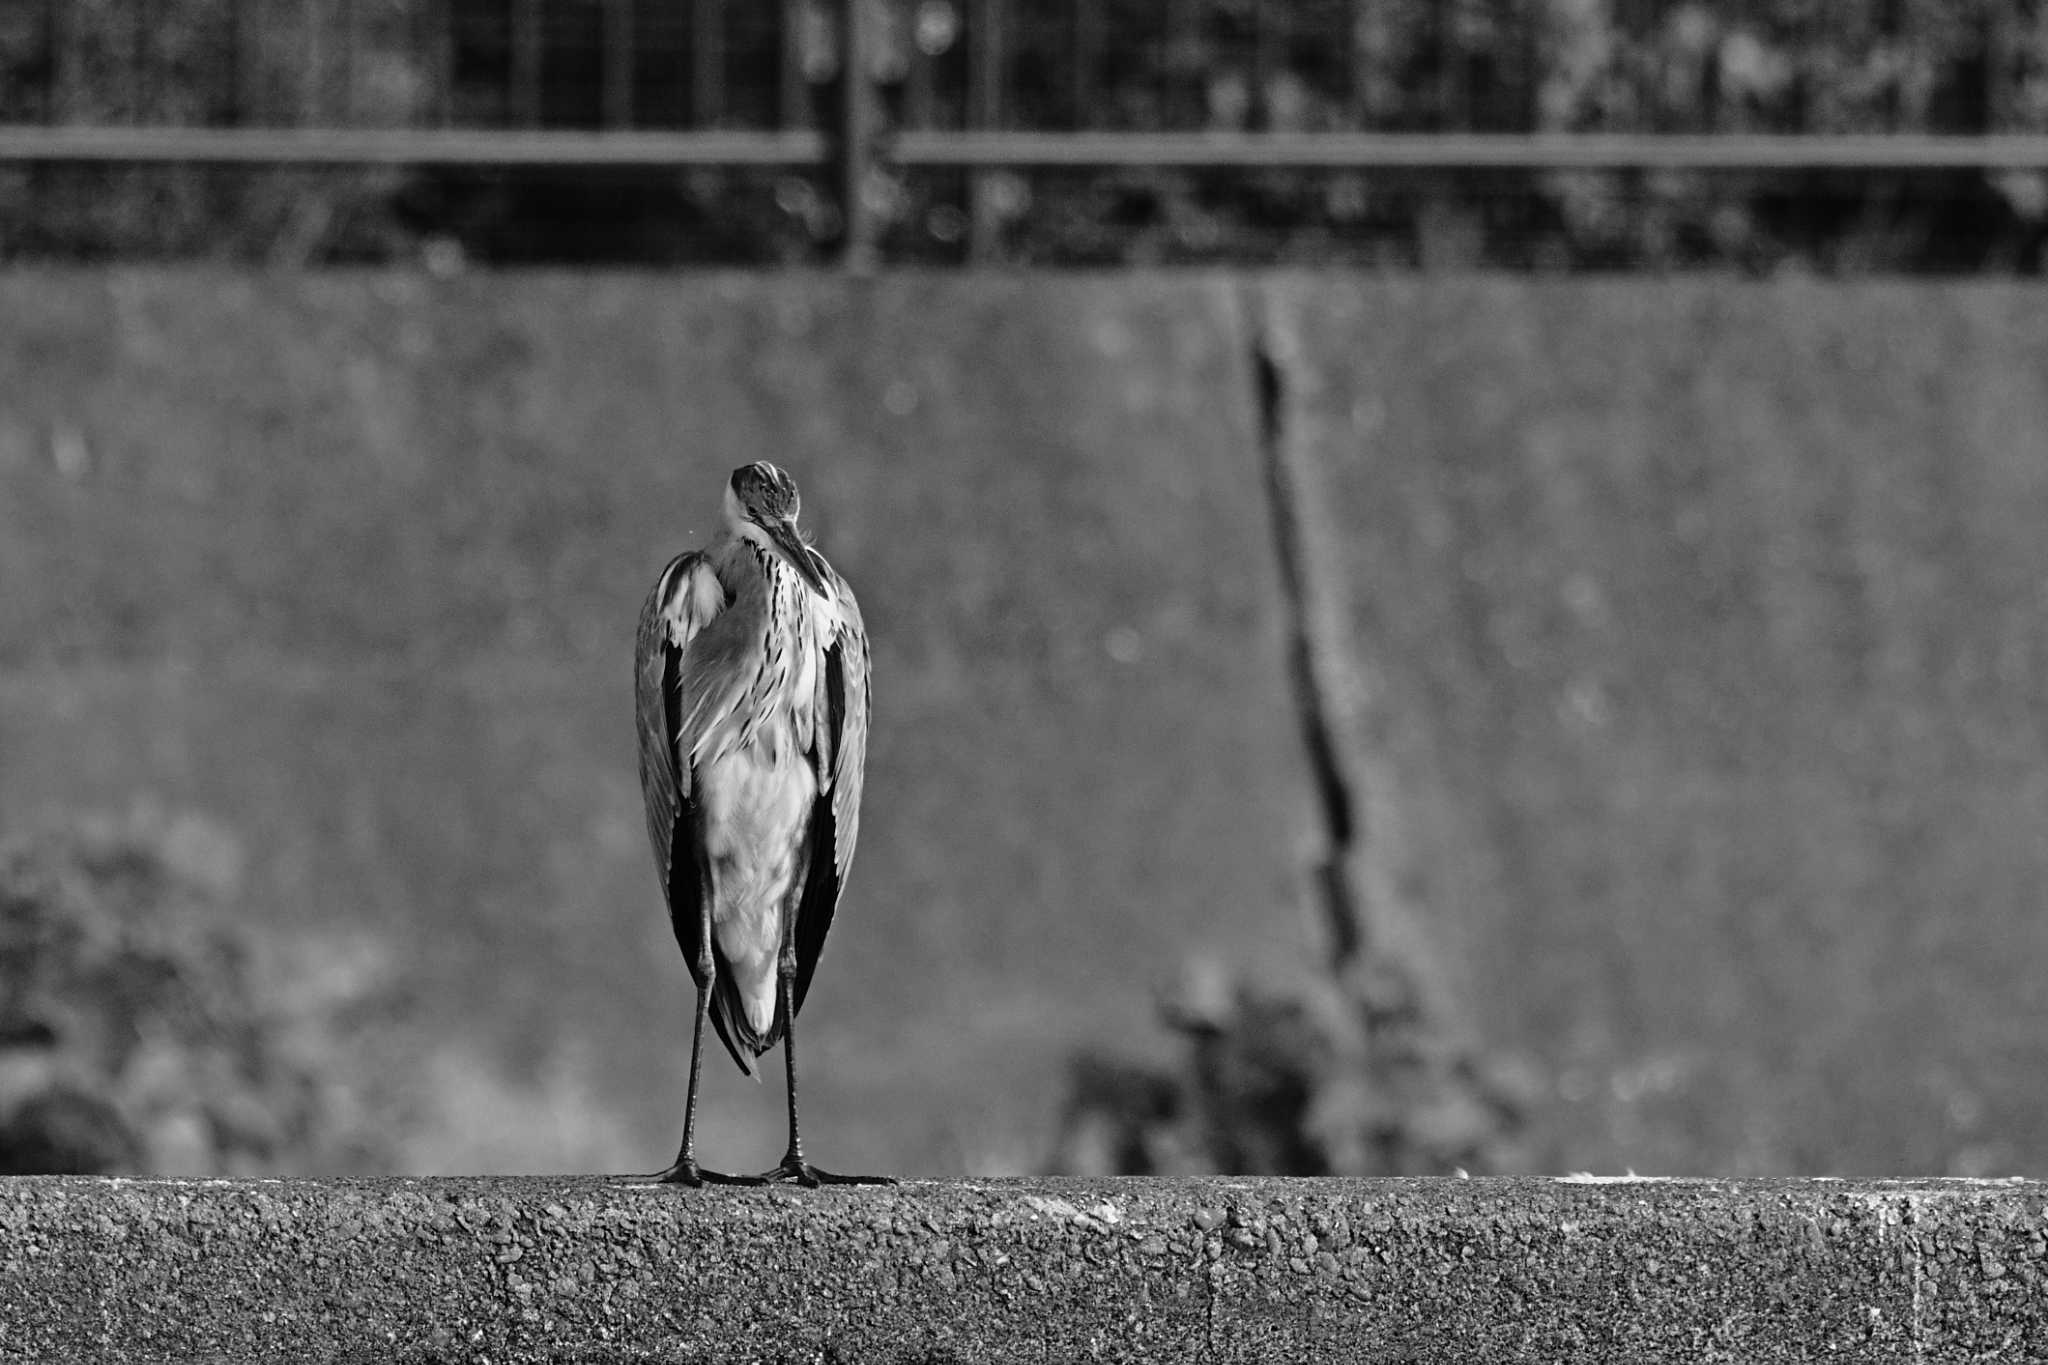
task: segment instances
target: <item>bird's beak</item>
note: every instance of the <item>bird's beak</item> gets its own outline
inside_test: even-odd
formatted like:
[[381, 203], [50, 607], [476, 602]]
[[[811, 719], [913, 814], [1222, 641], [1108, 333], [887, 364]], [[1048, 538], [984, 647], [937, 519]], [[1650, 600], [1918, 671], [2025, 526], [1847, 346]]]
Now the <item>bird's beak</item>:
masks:
[[808, 548], [804, 545], [792, 520], [781, 519], [762, 524], [771, 542], [781, 555], [798, 573], [810, 588], [821, 597], [829, 599], [830, 595]]

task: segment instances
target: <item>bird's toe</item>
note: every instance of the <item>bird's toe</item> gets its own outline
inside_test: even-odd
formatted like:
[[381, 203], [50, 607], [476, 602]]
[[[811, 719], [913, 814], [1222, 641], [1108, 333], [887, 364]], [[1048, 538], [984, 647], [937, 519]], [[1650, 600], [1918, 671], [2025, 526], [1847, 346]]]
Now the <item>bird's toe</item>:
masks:
[[792, 1183], [807, 1188], [816, 1188], [822, 1185], [894, 1185], [895, 1179], [885, 1176], [844, 1174], [827, 1171], [799, 1158], [787, 1157], [779, 1166], [757, 1178], [762, 1183]]
[[682, 1185], [693, 1188], [700, 1188], [707, 1184], [718, 1184], [727, 1185], [756, 1183], [755, 1178], [731, 1175], [703, 1168], [693, 1160], [677, 1162], [665, 1170], [651, 1177], [646, 1177], [653, 1183]]

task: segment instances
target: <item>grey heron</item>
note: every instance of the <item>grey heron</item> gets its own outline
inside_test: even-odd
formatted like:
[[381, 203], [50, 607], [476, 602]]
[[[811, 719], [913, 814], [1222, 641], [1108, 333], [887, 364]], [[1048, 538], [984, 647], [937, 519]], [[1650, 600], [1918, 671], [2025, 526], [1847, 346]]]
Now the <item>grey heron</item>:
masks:
[[[772, 464], [756, 462], [734, 471], [723, 495], [724, 529], [704, 550], [679, 555], [665, 567], [642, 608], [637, 634], [636, 683], [639, 766], [651, 842], [675, 934], [696, 984], [696, 1006], [682, 1143], [675, 1162], [658, 1178], [674, 1183], [879, 1183], [879, 1178], [833, 1175], [806, 1162], [799, 1133], [794, 1029], [855, 851], [869, 714], [869, 665], [864, 623], [851, 588], [797, 530], [800, 496], [792, 478]], [[781, 1041], [787, 1068], [789, 1146], [780, 1166], [759, 1177], [731, 1177], [699, 1168], [693, 1145], [704, 1026], [707, 1016], [741, 1072], [754, 1075], [754, 1060]]]

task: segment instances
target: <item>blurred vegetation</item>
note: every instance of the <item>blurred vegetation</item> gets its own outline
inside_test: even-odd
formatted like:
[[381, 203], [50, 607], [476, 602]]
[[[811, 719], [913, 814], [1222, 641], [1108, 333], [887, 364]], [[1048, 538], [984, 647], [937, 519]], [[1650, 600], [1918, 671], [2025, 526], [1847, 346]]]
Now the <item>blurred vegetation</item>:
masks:
[[[1595, 0], [1304, 0], [1108, 0], [1076, 6], [1017, 3], [1005, 28], [1004, 126], [1049, 129], [1980, 133], [2048, 129], [2048, 14], [2017, 0], [1765, 0], [1740, 6]], [[871, 186], [893, 259], [949, 261], [967, 254], [976, 195], [993, 254], [1016, 261], [1106, 264], [1227, 260], [1558, 269], [1727, 264], [1752, 269], [2038, 270], [2048, 213], [2048, 175], [2036, 172], [1251, 172], [1138, 169], [1087, 174], [892, 174]], [[95, 0], [0, 11], [0, 120], [89, 122], [600, 127], [623, 105], [636, 127], [826, 124], [838, 98], [837, 5], [818, 0], [802, 10], [788, 63], [775, 7], [729, 7], [705, 88], [688, 16], [654, 0], [631, 4], [632, 78], [607, 90], [603, 6], [547, 4], [537, 57], [522, 75], [508, 0], [418, 1], [277, 11], [231, 0]], [[0, 258], [203, 257], [318, 262], [409, 259], [772, 263], [814, 259], [838, 236], [842, 216], [819, 177], [748, 170], [546, 172], [45, 167], [0, 169]], [[870, 72], [894, 127], [966, 126], [972, 13], [964, 0], [868, 0], [875, 18]]]
[[[351, 6], [361, 17], [346, 38], [334, 28], [334, 6], [264, 6], [227, 0], [67, 0], [64, 4], [0, 6], [0, 122], [190, 126], [408, 125], [425, 114], [424, 67], [408, 5]], [[208, 258], [284, 262], [403, 257], [418, 241], [400, 209], [409, 184], [405, 172], [386, 169], [336, 170], [0, 166], [0, 258]]]
[[1207, 962], [1193, 964], [1161, 1014], [1182, 1040], [1182, 1057], [1176, 1067], [1161, 1068], [1095, 1051], [1079, 1053], [1070, 1064], [1067, 1092], [1047, 1170], [1067, 1175], [1419, 1175], [1520, 1173], [1538, 1164], [1528, 1136], [1541, 1085], [1532, 1070], [1505, 1056], [1482, 1056], [1431, 1019], [1398, 962], [1382, 957], [1329, 977], [1305, 972], [1291, 984], [1275, 986]]
[[233, 835], [208, 821], [142, 810], [124, 819], [88, 819], [69, 829], [0, 845], [0, 1173], [345, 1174], [390, 1167], [389, 1152], [360, 1091], [344, 1080], [354, 1072], [342, 1047], [348, 1009], [364, 1007], [368, 996], [345, 962], [293, 969], [227, 911], [241, 881], [243, 854]]

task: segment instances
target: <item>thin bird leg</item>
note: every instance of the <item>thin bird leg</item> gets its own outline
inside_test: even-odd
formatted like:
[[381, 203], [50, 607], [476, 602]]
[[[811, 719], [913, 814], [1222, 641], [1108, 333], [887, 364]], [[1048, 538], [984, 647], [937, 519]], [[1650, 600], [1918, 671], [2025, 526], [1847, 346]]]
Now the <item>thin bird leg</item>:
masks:
[[702, 1169], [695, 1159], [694, 1134], [700, 1076], [703, 1029], [709, 1007], [710, 985], [708, 981], [698, 984], [690, 1069], [685, 1110], [685, 1122], [682, 1142], [675, 1162], [655, 1178], [662, 1183], [676, 1183], [697, 1187], [707, 1182], [726, 1183], [732, 1178]]
[[789, 1129], [789, 1146], [780, 1166], [759, 1178], [765, 1182], [792, 1181], [806, 1187], [815, 1187], [823, 1184], [880, 1185], [897, 1183], [889, 1177], [835, 1174], [812, 1165], [803, 1158], [799, 1127], [793, 998], [792, 993], [797, 966], [794, 942], [793, 919], [790, 915], [791, 927], [785, 930], [784, 945], [778, 965], [778, 1006], [785, 1021], [784, 1047], [786, 1064]]
[[703, 1037], [716, 965], [711, 951], [710, 888], [707, 878], [700, 900], [701, 909], [699, 962], [694, 966], [697, 989], [695, 1017], [682, 1143], [675, 1163], [656, 1178], [663, 1183], [677, 1183], [697, 1187], [705, 1183], [733, 1184], [744, 1183], [743, 1178], [704, 1169], [697, 1164], [694, 1149], [694, 1134], [701, 1065]]

